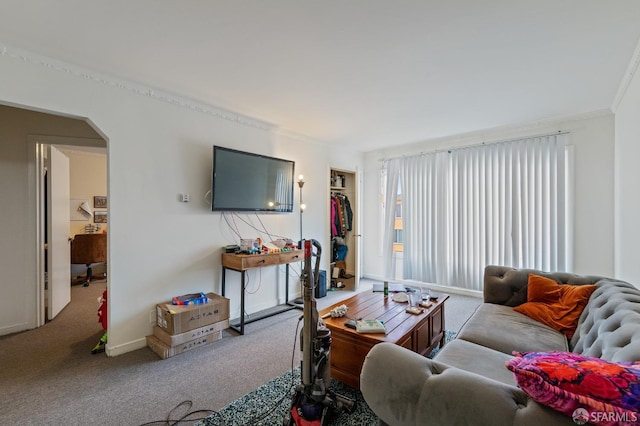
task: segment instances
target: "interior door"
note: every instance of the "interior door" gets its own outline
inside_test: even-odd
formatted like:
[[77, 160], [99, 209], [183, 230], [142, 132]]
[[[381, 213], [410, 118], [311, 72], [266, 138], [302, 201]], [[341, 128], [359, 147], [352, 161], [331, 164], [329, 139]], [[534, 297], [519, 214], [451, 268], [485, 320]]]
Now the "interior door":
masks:
[[47, 257], [48, 265], [47, 320], [53, 319], [71, 300], [70, 271], [70, 248], [69, 244], [70, 222], [70, 185], [69, 158], [53, 146], [47, 145], [48, 168], [47, 189], [47, 203], [48, 207], [47, 224], [47, 240], [48, 244]]
[[[346, 272], [353, 275], [352, 285], [349, 281], [345, 283], [348, 290], [355, 290], [359, 288], [360, 274], [360, 241], [361, 237], [360, 230], [360, 212], [359, 208], [360, 202], [360, 184], [359, 186], [360, 174], [358, 171], [349, 171], [341, 169], [330, 168], [329, 173], [329, 189], [331, 194], [342, 194], [348, 198], [350, 207], [353, 215], [352, 220], [352, 230], [348, 232], [344, 241], [347, 246], [346, 259]], [[328, 216], [329, 228], [331, 230], [331, 213], [329, 212]]]

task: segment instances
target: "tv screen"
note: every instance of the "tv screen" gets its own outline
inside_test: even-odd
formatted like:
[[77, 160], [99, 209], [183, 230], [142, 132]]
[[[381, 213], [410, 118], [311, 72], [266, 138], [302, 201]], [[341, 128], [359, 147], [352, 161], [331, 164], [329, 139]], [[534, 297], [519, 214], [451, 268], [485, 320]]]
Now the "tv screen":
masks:
[[294, 196], [294, 162], [277, 158], [245, 152], [218, 146], [213, 147], [212, 211], [257, 211], [292, 212]]

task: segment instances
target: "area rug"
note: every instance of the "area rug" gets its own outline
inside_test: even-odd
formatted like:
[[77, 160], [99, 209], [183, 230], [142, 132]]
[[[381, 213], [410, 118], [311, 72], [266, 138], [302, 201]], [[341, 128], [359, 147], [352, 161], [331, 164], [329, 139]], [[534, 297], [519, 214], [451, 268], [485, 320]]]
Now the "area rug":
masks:
[[[281, 425], [284, 417], [290, 407], [292, 390], [300, 381], [300, 368], [298, 367], [270, 381], [226, 406], [218, 412], [213, 414], [195, 425], [199, 426], [264, 426]], [[378, 419], [365, 402], [360, 391], [352, 388], [338, 381], [334, 380], [329, 388], [334, 392], [355, 401], [354, 409], [350, 412], [343, 411], [331, 421], [330, 425], [343, 426], [378, 426]], [[447, 330], [445, 334], [445, 343], [456, 337], [456, 332]], [[431, 359], [440, 349], [436, 348], [428, 355]]]

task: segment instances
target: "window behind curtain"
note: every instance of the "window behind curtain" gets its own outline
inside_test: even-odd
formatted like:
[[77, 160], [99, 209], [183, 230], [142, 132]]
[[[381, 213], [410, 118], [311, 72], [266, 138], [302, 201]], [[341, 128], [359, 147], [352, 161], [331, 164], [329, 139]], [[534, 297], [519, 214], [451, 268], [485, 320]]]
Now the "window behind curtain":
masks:
[[[398, 194], [398, 187], [402, 187], [402, 278], [481, 291], [484, 267], [489, 264], [496, 264], [553, 271], [568, 270], [568, 195], [566, 149], [566, 135], [554, 135], [471, 147], [387, 160], [387, 190]], [[384, 254], [387, 259], [395, 255], [388, 248], [391, 238], [385, 238]], [[396, 205], [391, 212], [386, 202], [386, 213], [395, 215]], [[385, 236], [392, 232], [386, 220]], [[394, 198], [388, 193], [386, 200]], [[393, 180], [391, 173], [398, 173]]]

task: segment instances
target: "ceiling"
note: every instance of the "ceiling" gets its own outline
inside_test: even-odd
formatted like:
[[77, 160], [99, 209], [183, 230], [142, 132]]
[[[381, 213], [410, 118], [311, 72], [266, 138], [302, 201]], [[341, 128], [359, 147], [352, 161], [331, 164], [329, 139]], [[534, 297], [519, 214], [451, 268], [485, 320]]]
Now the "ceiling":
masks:
[[0, 43], [27, 50], [267, 121], [286, 131], [317, 140], [366, 151], [484, 129], [519, 124], [611, 108], [640, 38], [640, 0], [487, 0], [321, 0], [179, 0], [1, 0], [0, 5]]

